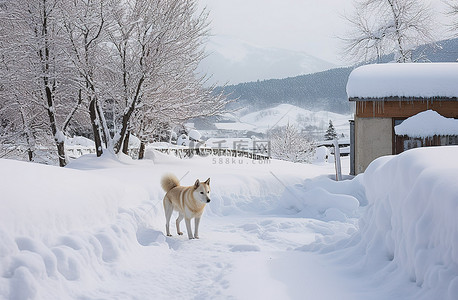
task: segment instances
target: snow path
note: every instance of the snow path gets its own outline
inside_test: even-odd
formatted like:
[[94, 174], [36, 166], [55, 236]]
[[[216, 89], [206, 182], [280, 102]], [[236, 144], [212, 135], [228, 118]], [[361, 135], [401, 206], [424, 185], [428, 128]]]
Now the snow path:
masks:
[[[207, 217], [202, 220], [201, 229], [201, 240], [189, 240], [183, 236], [164, 237], [161, 233], [151, 229], [142, 228], [136, 236], [143, 245], [150, 240], [150, 244], [124, 258], [125, 265], [118, 265], [114, 268], [119, 274], [103, 284], [103, 289], [99, 288], [89, 293], [87, 299], [110, 297], [115, 293], [120, 299], [127, 298], [132, 299], [152, 295], [157, 299], [304, 299], [304, 294], [310, 293], [314, 299], [355, 299], [354, 295], [348, 287], [349, 283], [345, 277], [334, 273], [334, 269], [329, 267], [329, 263], [323, 256], [309, 252], [293, 251], [298, 247], [313, 242], [316, 237], [333, 234], [325, 226], [324, 222], [309, 219], [254, 215], [247, 217]], [[339, 230], [346, 230], [349, 226], [345, 224], [335, 224]], [[327, 284], [333, 288], [326, 288]]]

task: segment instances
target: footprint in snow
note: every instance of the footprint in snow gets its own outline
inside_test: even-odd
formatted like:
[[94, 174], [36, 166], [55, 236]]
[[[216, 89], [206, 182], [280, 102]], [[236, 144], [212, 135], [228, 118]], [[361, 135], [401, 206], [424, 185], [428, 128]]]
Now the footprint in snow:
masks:
[[258, 252], [261, 250], [259, 246], [255, 245], [233, 245], [230, 247], [230, 251], [233, 252]]

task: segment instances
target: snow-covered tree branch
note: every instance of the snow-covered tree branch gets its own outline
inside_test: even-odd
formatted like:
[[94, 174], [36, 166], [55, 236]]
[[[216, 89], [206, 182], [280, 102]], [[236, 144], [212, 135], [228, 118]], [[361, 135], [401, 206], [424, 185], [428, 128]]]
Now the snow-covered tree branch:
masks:
[[273, 128], [268, 133], [271, 145], [271, 154], [273, 158], [295, 162], [309, 162], [315, 153], [316, 143], [306, 134], [300, 132], [298, 128], [293, 125], [288, 123], [286, 126]]
[[355, 9], [352, 15], [345, 17], [352, 29], [342, 38], [344, 42], [344, 54], [351, 59], [357, 61], [370, 61], [375, 60], [379, 61], [386, 54], [395, 53], [395, 62], [407, 62], [418, 59], [412, 57], [412, 50], [417, 46], [424, 44], [433, 43], [434, 39], [432, 31], [434, 22], [430, 7], [422, 1], [412, 0], [356, 0], [354, 4]]
[[[149, 132], [160, 124], [179, 123], [193, 117], [216, 114], [222, 110], [226, 102], [224, 93], [214, 94], [214, 87], [205, 88], [206, 77], [197, 75], [197, 66], [204, 57], [204, 45], [209, 29], [206, 10], [199, 11], [196, 0], [94, 0], [34, 0], [23, 2], [4, 0], [0, 9], [1, 75], [1, 115], [12, 127], [37, 125], [31, 120], [27, 120], [28, 114], [12, 108], [20, 104], [22, 111], [44, 112], [39, 117], [46, 116], [46, 122], [41, 121], [37, 123], [48, 128], [39, 132], [50, 134], [56, 146], [60, 165], [66, 165], [64, 138], [74, 126], [86, 132], [91, 127], [98, 156], [102, 154], [103, 146], [117, 153], [121, 150], [125, 138], [131, 130], [148, 142]], [[36, 139], [26, 138], [32, 144]]]
[[[104, 13], [106, 2], [102, 0], [98, 1], [75, 0], [62, 7], [62, 15], [63, 23], [70, 45], [69, 53], [73, 63], [77, 70], [81, 79], [81, 85], [78, 92], [78, 105], [82, 105], [83, 97], [86, 99], [90, 117], [96, 148], [96, 152], [99, 157], [102, 153], [102, 135], [106, 145], [110, 137], [98, 98], [97, 92], [95, 75], [98, 70], [98, 66], [103, 64], [102, 58], [98, 54], [99, 46], [102, 41], [102, 32], [105, 22]], [[81, 94], [84, 90], [84, 96]]]
[[118, 105], [125, 108], [120, 112], [119, 129], [114, 136], [113, 145], [115, 152], [120, 151], [124, 139], [128, 131], [132, 130], [144, 140], [158, 124], [179, 122], [199, 115], [211, 115], [222, 110], [225, 104], [224, 95], [213, 95], [213, 88], [204, 88], [205, 78], [196, 76], [197, 65], [204, 57], [203, 39], [208, 35], [208, 25], [206, 12], [197, 13], [197, 3], [193, 1], [167, 0], [149, 1], [140, 0], [131, 2], [126, 9], [122, 3], [114, 8], [112, 24], [108, 32], [113, 59], [109, 71], [112, 78], [116, 78], [119, 88]]
[[454, 36], [458, 36], [458, 0], [446, 0], [445, 2], [448, 6], [447, 14], [452, 18], [451, 31], [452, 31]]
[[[29, 118], [27, 111], [36, 112], [41, 110], [45, 112], [47, 121], [38, 123], [42, 125], [46, 125], [48, 129], [42, 128], [42, 132], [49, 132], [57, 148], [57, 153], [60, 165], [65, 167], [66, 161], [64, 146], [63, 122], [68, 125], [71, 119], [75, 114], [75, 105], [76, 97], [71, 97], [74, 77], [65, 55], [64, 51], [66, 43], [61, 34], [58, 5], [60, 1], [54, 0], [36, 0], [32, 1], [4, 1], [5, 5], [1, 12], [2, 16], [1, 21], [2, 56], [3, 64], [2, 70], [9, 78], [7, 93], [1, 97], [3, 101], [13, 98], [17, 100], [8, 104], [19, 103], [20, 109], [14, 111], [20, 116], [12, 119], [21, 120], [25, 126], [31, 126], [32, 122], [25, 120]], [[33, 144], [28, 148], [33, 150]], [[28, 141], [34, 140], [29, 137]], [[34, 156], [29, 154], [29, 158]]]

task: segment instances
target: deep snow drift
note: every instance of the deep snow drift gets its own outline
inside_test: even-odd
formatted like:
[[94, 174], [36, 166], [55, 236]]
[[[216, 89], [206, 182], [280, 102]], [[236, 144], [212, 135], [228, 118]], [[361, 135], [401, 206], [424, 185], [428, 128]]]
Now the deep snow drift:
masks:
[[373, 162], [364, 174], [364, 184], [369, 205], [368, 213], [361, 220], [361, 241], [357, 247], [363, 248], [367, 256], [363, 263], [372, 270], [386, 270], [387, 274], [383, 274], [383, 277], [414, 283], [421, 288], [416, 295], [410, 295], [414, 299], [458, 299], [458, 157], [458, 146], [437, 148], [413, 149], [405, 152], [396, 157], [383, 157]]
[[[437, 299], [453, 299], [458, 293], [458, 236], [457, 209], [458, 147], [437, 148], [410, 150], [399, 156], [382, 158], [374, 162], [363, 176], [340, 182], [331, 181], [334, 165], [326, 163], [304, 165], [273, 160], [268, 163], [243, 159], [200, 157], [182, 160], [155, 152], [148, 152], [146, 161], [135, 161], [123, 156], [119, 158], [107, 154], [98, 159], [91, 155], [81, 157], [65, 168], [54, 167], [0, 159], [0, 299], [214, 299], [218, 298], [247, 299], [261, 298], [268, 299]], [[207, 207], [201, 223], [201, 240], [190, 241], [181, 236], [164, 237], [163, 194], [158, 179], [166, 172], [174, 172], [184, 185], [190, 185], [197, 179], [212, 178], [212, 201]], [[344, 159], [345, 169], [348, 173], [348, 160]]]
[[458, 212], [458, 146], [418, 148], [407, 151], [397, 156], [381, 157], [370, 164], [363, 176], [363, 183], [368, 203], [367, 210], [360, 220], [360, 229], [350, 240], [326, 246], [322, 243], [303, 247], [303, 250], [317, 249], [327, 253], [339, 264], [349, 265], [350, 272], [366, 274], [368, 281], [364, 284], [375, 287], [371, 290], [375, 295], [381, 290], [390, 292], [384, 296], [371, 296], [372, 299], [457, 299], [458, 293]]

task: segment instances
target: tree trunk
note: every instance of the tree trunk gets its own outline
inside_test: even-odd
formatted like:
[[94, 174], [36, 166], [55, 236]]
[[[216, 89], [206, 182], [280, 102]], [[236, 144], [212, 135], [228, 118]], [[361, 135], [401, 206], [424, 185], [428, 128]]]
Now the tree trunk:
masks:
[[58, 133], [55, 114], [54, 109], [54, 104], [52, 92], [48, 85], [47, 78], [45, 78], [45, 90], [47, 101], [48, 107], [47, 111], [50, 122], [51, 129], [57, 148], [57, 152], [60, 166], [63, 167], [66, 165], [65, 152], [64, 142], [62, 139], [62, 133]]
[[90, 101], [89, 109], [90, 117], [94, 135], [95, 146], [96, 148], [96, 153], [97, 157], [99, 157], [103, 154], [101, 137], [100, 134], [99, 125], [97, 121], [97, 116], [95, 98]]
[[38, 52], [43, 64], [43, 80], [47, 105], [47, 111], [50, 123], [51, 131], [56, 142], [59, 164], [62, 168], [66, 165], [65, 150], [63, 136], [62, 132], [58, 130], [57, 126], [56, 113], [56, 109], [54, 101], [54, 97], [56, 88], [56, 79], [52, 79], [52, 76], [49, 76], [51, 68], [49, 64], [50, 60], [50, 51], [49, 40], [50, 36], [48, 33], [48, 23], [49, 13], [46, 9], [46, 1], [43, 1], [42, 30], [41, 34], [39, 37], [44, 39], [44, 43], [43, 48], [38, 50]]
[[[27, 145], [27, 149], [28, 157], [29, 161], [32, 162], [34, 157], [35, 139], [31, 133], [31, 129], [27, 120], [26, 114], [23, 109], [23, 105], [19, 104], [19, 109], [24, 129], [25, 136]], [[32, 146], [32, 142], [33, 140], [33, 144]]]
[[138, 159], [140, 160], [144, 158], [145, 149], [146, 147], [146, 143], [143, 141], [141, 141], [139, 150]]
[[118, 154], [121, 149], [121, 147], [127, 132], [127, 129], [129, 125], [130, 116], [131, 116], [133, 111], [135, 107], [135, 104], [134, 104], [130, 106], [126, 113], [124, 113], [122, 120], [122, 126], [120, 131], [120, 135], [117, 141], [115, 141], [114, 146], [114, 152]]
[[33, 160], [33, 150], [30, 148], [29, 147], [27, 151], [28, 153], [28, 157], [30, 162], [34, 161]]
[[130, 131], [127, 131], [127, 132], [124, 139], [123, 144], [122, 152], [127, 155], [128, 155], [129, 140], [130, 136]]
[[96, 106], [95, 104], [97, 114], [99, 118], [101, 129], [100, 127], [101, 130], [103, 141], [108, 149], [108, 146], [109, 148], [111, 142], [111, 138], [110, 134], [105, 118], [102, 107], [98, 101], [96, 101]]
[[65, 149], [64, 141], [61, 141], [56, 139], [56, 143], [58, 152], [59, 160], [59, 164], [62, 168], [63, 167], [67, 164], [66, 160]]
[[127, 109], [124, 113], [123, 116], [122, 121], [122, 125], [119, 138], [114, 142], [114, 152], [117, 153], [121, 150], [121, 145], [128, 129], [129, 125], [130, 118], [135, 109], [136, 105], [136, 102], [140, 94], [141, 89], [144, 81], [145, 79], [143, 75], [139, 80], [137, 86], [135, 95]]

